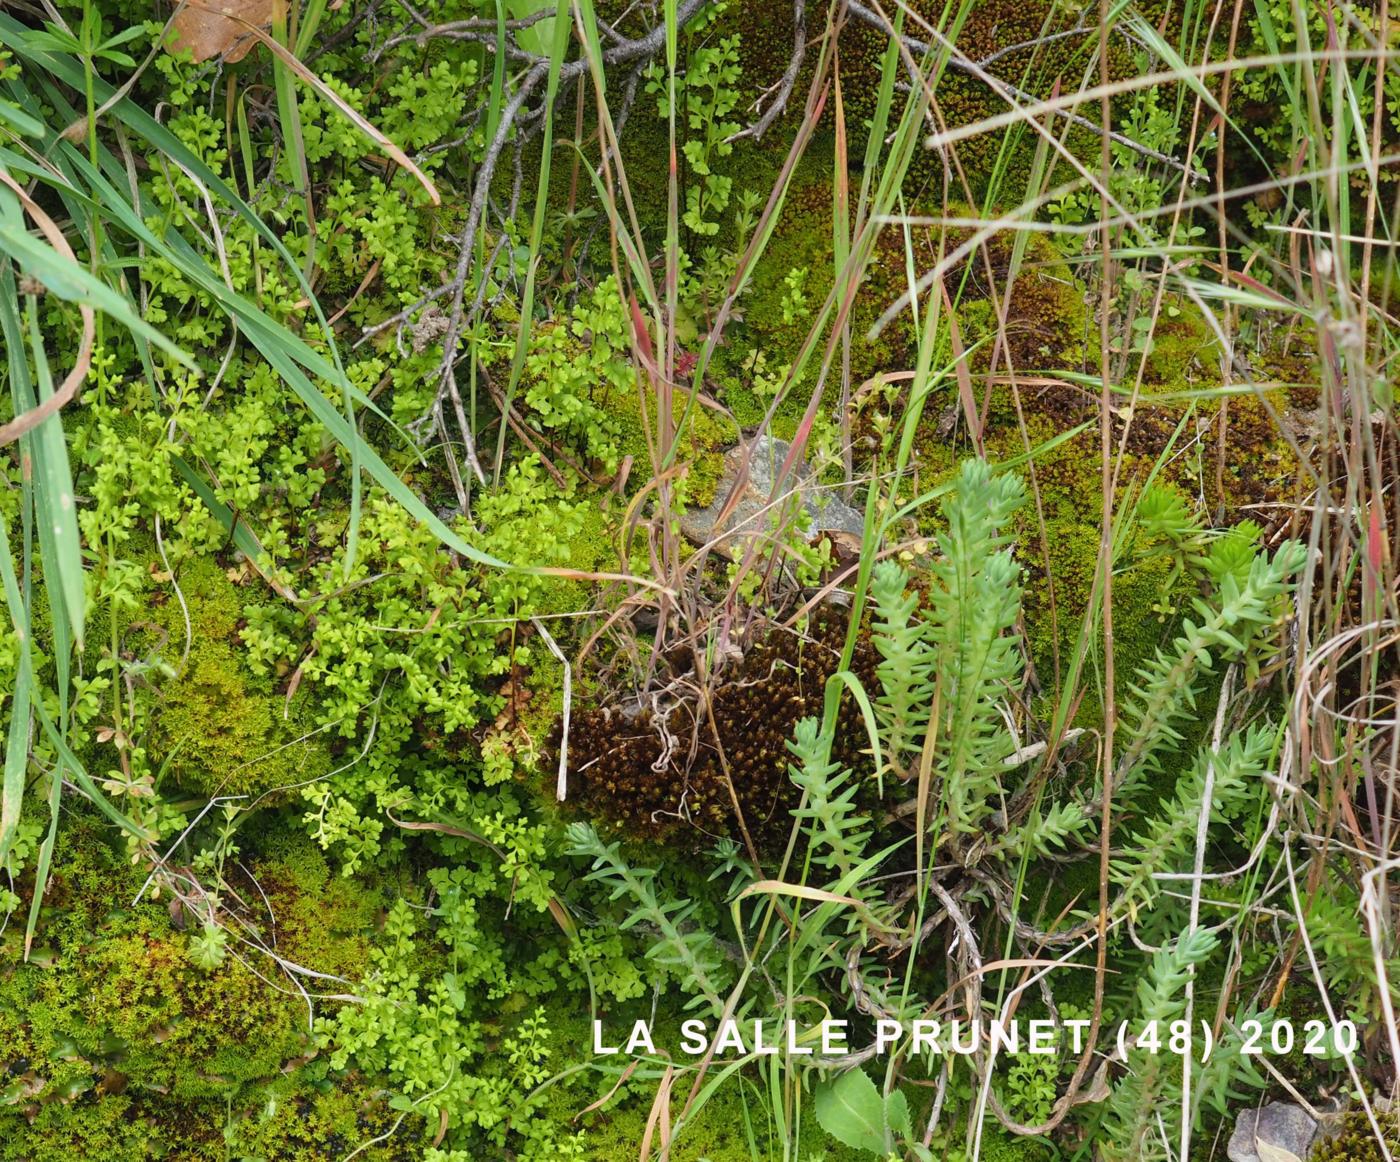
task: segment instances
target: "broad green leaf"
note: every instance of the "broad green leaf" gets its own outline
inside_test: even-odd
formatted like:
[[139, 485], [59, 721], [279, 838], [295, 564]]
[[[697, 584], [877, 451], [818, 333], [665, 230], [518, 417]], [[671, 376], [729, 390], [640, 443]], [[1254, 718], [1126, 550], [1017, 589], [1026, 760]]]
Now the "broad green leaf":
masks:
[[886, 1123], [901, 1139], [912, 1138], [912, 1123], [907, 1098], [902, 1091], [896, 1090], [887, 1096], [885, 1105]]
[[814, 1101], [815, 1114], [820, 1125], [831, 1136], [846, 1146], [882, 1156], [886, 1153], [885, 1104], [874, 1082], [861, 1069], [853, 1069], [844, 1073], [833, 1082], [817, 1089]]
[[[516, 41], [524, 51], [540, 56], [549, 56], [556, 21], [560, 18], [556, 15], [544, 17], [530, 26], [518, 29], [515, 34]], [[505, 7], [510, 19], [515, 20], [523, 19], [555, 6], [555, 0], [506, 0]]]

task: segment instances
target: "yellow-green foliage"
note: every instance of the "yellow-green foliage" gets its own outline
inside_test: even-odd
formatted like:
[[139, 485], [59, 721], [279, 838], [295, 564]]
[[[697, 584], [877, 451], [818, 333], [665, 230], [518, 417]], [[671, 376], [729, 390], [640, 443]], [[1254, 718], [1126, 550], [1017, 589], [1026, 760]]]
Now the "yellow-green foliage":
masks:
[[267, 834], [272, 822], [268, 819], [259, 829], [259, 854], [248, 866], [276, 922], [270, 933], [276, 937], [278, 952], [296, 963], [351, 980], [362, 972], [384, 899], [373, 883], [337, 875], [324, 854], [306, 834], [289, 829]]
[[[753, 427], [762, 420], [788, 368], [795, 362], [818, 310], [832, 288], [833, 270], [831, 167], [829, 149], [814, 147], [796, 170], [775, 230], [726, 331], [726, 344], [717, 351], [713, 377], [722, 386], [722, 400], [742, 426]], [[902, 365], [909, 349], [909, 337], [900, 329], [869, 343], [865, 331], [898, 291], [888, 295], [878, 260], [870, 269], [852, 317], [852, 380], [857, 383], [875, 372]], [[824, 350], [819, 343], [797, 383], [781, 403], [770, 430], [776, 437], [790, 439], [806, 406]], [[784, 317], [784, 299], [789, 293], [788, 277], [795, 271], [805, 271], [804, 292], [811, 310]], [[829, 375], [825, 395], [830, 410], [839, 393], [839, 374]]]
[[[232, 956], [217, 971], [203, 972], [189, 961], [187, 935], [175, 927], [164, 900], [126, 908], [144, 878], [125, 864], [95, 833], [76, 823], [61, 837], [41, 926], [44, 943], [30, 964], [20, 964], [21, 932], [12, 924], [3, 939], [5, 969], [0, 974], [0, 1041], [11, 1069], [23, 1058], [42, 1084], [28, 1095], [7, 1094], [17, 1108], [85, 1093], [105, 1078], [104, 1086], [154, 1090], [182, 1100], [198, 1100], [238, 1092], [243, 1086], [277, 1076], [284, 1064], [302, 1054], [308, 1044], [305, 1006], [295, 994], [265, 982]], [[278, 975], [269, 960], [255, 966], [272, 980]]]
[[157, 1095], [134, 1095], [127, 1093], [98, 1093], [94, 1091], [62, 1100], [34, 1104], [31, 1117], [7, 1110], [0, 1114], [0, 1158], [7, 1162], [71, 1162], [76, 1159], [101, 1158], [117, 1162], [133, 1162], [148, 1158], [208, 1159], [212, 1162], [226, 1157], [219, 1112], [211, 1108], [207, 1117], [192, 1117], [190, 1108], [182, 1102]]
[[[1101, 493], [1097, 392], [1065, 379], [1061, 373], [1098, 373], [1097, 325], [1069, 266], [1047, 240], [1030, 238], [1020, 255], [1010, 295], [1006, 287], [1014, 256], [1011, 237], [998, 235], [947, 276], [980, 416], [985, 415], [984, 446], [993, 462], [1018, 458], [1086, 424], [1085, 430], [1034, 457], [1034, 480], [1038, 503], [1021, 513], [1018, 542], [1029, 576], [1025, 618], [1034, 661], [1043, 669], [1068, 662], [1089, 600], [1098, 555]], [[1228, 403], [1224, 495], [1215, 487], [1215, 440], [1222, 405], [1217, 397], [1192, 402], [1179, 394], [1211, 385], [1219, 370], [1212, 332], [1193, 305], [1168, 299], [1163, 304], [1136, 405], [1123, 396], [1113, 427], [1119, 510], [1153, 471], [1185, 494], [1224, 504], [1227, 524], [1245, 516], [1240, 506], [1278, 497], [1297, 468], [1289, 447], [1254, 396], [1235, 397]], [[1121, 691], [1167, 633], [1175, 606], [1186, 596], [1182, 581], [1161, 557], [1121, 566], [1115, 577], [1116, 670]], [[944, 482], [972, 449], [955, 379], [950, 374], [926, 404], [913, 447], [922, 489]], [[866, 285], [884, 285], [884, 306], [900, 290], [905, 242], [891, 231], [883, 238]], [[857, 421], [858, 450], [873, 436], [876, 409], [898, 418], [907, 392], [893, 385]], [[925, 229], [911, 230], [915, 270], [927, 269], [937, 258]], [[1080, 712], [1097, 714], [1098, 693], [1089, 693]], [[1019, 398], [1007, 380], [1008, 361], [1020, 377]], [[1127, 417], [1132, 416], [1121, 458], [1115, 454]], [[966, 234], [952, 230], [946, 245], [955, 246]], [[1286, 406], [1281, 392], [1269, 401], [1277, 410]], [[907, 324], [896, 322], [889, 332], [908, 334]], [[922, 532], [934, 532], [931, 517], [921, 520]], [[1129, 387], [1138, 363], [1129, 358]], [[934, 363], [953, 359], [949, 348]]]
[[[1285, 391], [1274, 391], [1261, 398], [1252, 394], [1230, 398], [1225, 413], [1227, 433], [1222, 482], [1224, 494], [1220, 499], [1229, 506], [1293, 501], [1300, 465], [1292, 446], [1280, 432], [1277, 417], [1286, 415], [1291, 408]], [[1215, 497], [1214, 478], [1217, 450], [1212, 446], [1206, 458], [1209, 469], [1207, 476], [1208, 496]], [[1218, 414], [1223, 405], [1217, 404], [1213, 410]]]
[[[189, 609], [191, 634], [188, 661], [178, 676], [160, 684], [147, 704], [151, 722], [151, 752], [156, 766], [167, 762], [169, 774], [180, 787], [210, 795], [257, 793], [314, 778], [328, 769], [328, 753], [303, 710], [307, 699], [288, 699], [270, 678], [254, 675], [245, 663], [239, 630], [245, 594], [210, 557], [186, 561], [174, 579]], [[164, 602], [154, 614], [165, 643], [160, 652], [170, 664], [179, 666], [185, 632], [180, 606], [169, 584], [159, 587]]]
[[[946, 277], [948, 292], [955, 303], [962, 341], [974, 370], [990, 372], [995, 366], [997, 374], [1077, 370], [1097, 361], [1098, 331], [1085, 302], [1085, 294], [1069, 265], [1046, 239], [1033, 235], [1025, 237], [1018, 257], [1015, 236], [1006, 232], [989, 239]], [[965, 229], [950, 230], [946, 245], [949, 249], [967, 242], [971, 233]], [[932, 245], [925, 242], [923, 259], [915, 268], [933, 264]], [[1003, 393], [1002, 406], [1009, 404], [1009, 393]]]
[[[640, 228], [655, 252], [659, 252], [665, 237], [669, 183], [667, 165], [659, 164], [669, 153], [669, 133], [666, 120], [658, 115], [654, 97], [640, 97], [623, 130], [621, 141], [622, 163]], [[717, 168], [734, 177], [734, 197], [729, 206], [715, 220], [719, 232], [707, 237], [696, 236], [683, 224], [680, 229], [687, 247], [697, 258], [707, 244], [732, 250], [736, 239], [735, 204], [740, 193], [746, 189], [764, 197], [776, 182], [782, 158], [770, 140], [757, 144], [748, 139], [735, 143], [732, 153], [724, 158]], [[681, 151], [688, 132], [683, 115], [677, 122], [678, 179], [682, 212], [687, 184], [699, 180], [688, 172], [688, 162]], [[747, 90], [750, 83], [748, 66], [744, 64], [740, 87]], [[753, 8], [750, 3], [735, 8]]]
[[[1218, 339], [1194, 304], [1170, 294], [1165, 297], [1151, 334], [1151, 345], [1144, 371], [1144, 384], [1174, 391], [1213, 385], [1219, 383], [1221, 354]], [[1137, 363], [1135, 358], [1131, 364], [1135, 374]]]
[[[711, 502], [723, 472], [724, 450], [736, 443], [740, 434], [736, 427], [707, 407], [697, 402], [691, 410], [680, 438], [681, 444], [678, 461], [689, 465], [684, 487], [687, 502], [702, 507]], [[643, 475], [649, 475], [649, 463], [647, 437], [637, 393], [612, 390], [606, 394], [603, 406], [619, 427], [620, 437], [619, 444], [625, 455], [630, 455]], [[684, 409], [686, 396], [683, 389], [675, 396], [675, 416], [678, 421]], [[648, 418], [654, 432], [656, 421], [654, 400], [648, 399]]]
[[1394, 1114], [1381, 1112], [1376, 1115], [1384, 1140], [1384, 1149], [1378, 1140], [1364, 1111], [1358, 1110], [1346, 1115], [1336, 1133], [1319, 1144], [1311, 1155], [1313, 1162], [1380, 1162], [1400, 1151], [1400, 1124]]
[[[576, 306], [570, 316], [537, 326], [520, 388], [525, 420], [550, 442], [561, 441], [574, 460], [597, 466], [601, 474], [615, 473], [626, 459], [632, 459], [634, 485], [646, 480], [653, 452], [658, 448], [658, 400], [646, 376], [640, 378], [630, 353], [636, 340], [628, 306], [614, 278], [607, 278]], [[722, 449], [738, 440], [737, 429], [699, 401], [691, 409], [680, 437], [679, 463], [690, 464], [687, 488], [688, 499], [700, 504], [709, 503], [722, 470]], [[678, 423], [684, 413], [689, 386], [682, 383], [674, 391], [673, 419]], [[503, 377], [507, 372], [508, 360], [503, 352], [496, 368]]]
[[[1019, 373], [1077, 370], [1096, 360], [1097, 334], [1069, 265], [1050, 243], [1034, 236], [1026, 241], [1008, 297], [1008, 278], [1013, 258], [1013, 236], [1000, 233], [945, 275], [945, 287], [956, 306], [960, 340], [975, 374], [995, 370], [1004, 376], [1009, 365]], [[763, 369], [771, 374], [794, 361], [811, 324], [807, 316], [786, 321], [782, 308], [789, 272], [806, 269], [806, 295], [815, 307], [831, 290], [833, 259], [830, 163], [813, 159], [799, 169], [777, 228], [744, 300], [741, 320], [730, 328], [730, 345], [721, 352], [717, 377], [725, 388], [724, 401], [744, 425], [758, 423], [771, 400], [754, 371], [754, 352], [761, 352]], [[895, 317], [873, 340], [868, 333], [885, 311], [910, 288], [910, 273], [918, 278], [970, 235], [968, 229], [948, 229], [941, 248], [937, 230], [915, 225], [908, 232], [889, 226], [879, 236], [850, 313], [852, 389], [875, 375], [914, 367], [918, 335], [908, 310]], [[780, 408], [773, 430], [780, 436], [789, 436], [807, 401], [822, 352], [818, 346], [799, 385]], [[939, 413], [952, 396], [936, 393], [926, 410], [920, 449], [938, 439]], [[974, 216], [969, 207], [954, 205], [945, 210], [933, 201], [910, 206], [910, 212], [953, 217]], [[1015, 420], [1009, 391], [993, 393], [991, 420]], [[951, 363], [954, 354], [945, 327], [932, 364], [935, 370]], [[840, 379], [833, 371], [825, 392], [829, 410], [834, 410]]]
[[191, 965], [185, 938], [171, 930], [168, 916], [149, 914], [113, 923], [79, 959], [76, 955], [52, 982], [60, 991], [75, 990], [65, 1001], [55, 1043], [62, 1027], [81, 1049], [96, 1045], [114, 1050], [116, 1067], [145, 1086], [159, 1087], [184, 1100], [211, 1097], [275, 1074], [307, 1044], [298, 1028], [296, 998], [267, 984], [234, 959], [208, 974]]
[[[296, 1160], [340, 1156], [389, 1127], [385, 1095], [354, 1076], [331, 1075], [311, 1044], [306, 1003], [267, 956], [243, 947], [211, 973], [195, 967], [187, 951], [196, 922], [163, 898], [129, 906], [143, 880], [93, 823], [77, 817], [61, 834], [41, 925], [41, 942], [29, 964], [21, 963], [22, 925], [10, 924], [0, 943], [0, 1159], [145, 1158], [225, 1158], [230, 1142], [239, 1143], [240, 1155]], [[288, 832], [247, 861], [276, 920], [264, 934], [286, 958], [318, 972], [359, 973], [381, 901], [373, 888], [334, 877], [309, 838]]]
[[[232, 1147], [244, 1156], [289, 1162], [317, 1162], [329, 1158], [342, 1159], [361, 1147], [368, 1147], [354, 1156], [381, 1162], [419, 1160], [422, 1156], [422, 1115], [411, 1114], [403, 1119], [389, 1106], [389, 1092], [357, 1074], [333, 1078], [327, 1077], [324, 1060], [299, 1069], [295, 1083], [270, 1087], [266, 1100], [259, 1106], [245, 1106], [228, 1126]], [[387, 1136], [387, 1140], [374, 1146], [368, 1143]]]
[[[1080, 523], [1071, 517], [1048, 524], [1045, 557], [1033, 518], [1027, 522], [1022, 543], [1041, 580], [1031, 588], [1026, 604], [1026, 623], [1033, 659], [1050, 682], [1057, 651], [1062, 674], [1071, 663], [1091, 593], [1098, 559], [1100, 536], [1097, 524]], [[1160, 557], [1115, 574], [1113, 586], [1115, 687], [1123, 697], [1135, 679], [1136, 668], [1148, 660], [1165, 639], [1176, 619], [1161, 614], [1155, 606], [1171, 599], [1174, 593], [1163, 585], [1169, 581], [1169, 563]], [[1101, 713], [1100, 681], [1095, 672], [1102, 666], [1101, 649], [1096, 649], [1088, 662], [1086, 695], [1081, 706], [1080, 721], [1091, 722]], [[1052, 617], [1051, 582], [1053, 578], [1054, 607]]]
[[288, 1162], [314, 1162], [343, 1157], [361, 1146], [367, 1147], [357, 1157], [383, 1162], [421, 1158], [421, 1116], [406, 1116], [394, 1136], [379, 1145], [368, 1144], [391, 1131], [400, 1116], [388, 1106], [389, 1094], [356, 1074], [333, 1078], [319, 1059], [255, 1092], [252, 1098], [195, 1102], [132, 1087], [115, 1069], [97, 1087], [77, 1095], [40, 1102], [20, 1115], [13, 1110], [0, 1111], [0, 1159], [4, 1162], [72, 1162], [76, 1159], [102, 1158], [117, 1162], [138, 1162], [153, 1158], [223, 1162], [232, 1156]]

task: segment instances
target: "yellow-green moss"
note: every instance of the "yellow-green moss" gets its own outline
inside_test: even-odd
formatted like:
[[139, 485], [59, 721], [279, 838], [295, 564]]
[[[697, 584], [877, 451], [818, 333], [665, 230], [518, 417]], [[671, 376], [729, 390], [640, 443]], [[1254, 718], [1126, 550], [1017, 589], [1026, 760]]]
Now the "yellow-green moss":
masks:
[[143, 1159], [222, 1160], [228, 1156], [221, 1129], [222, 1113], [211, 1108], [204, 1117], [192, 1117], [190, 1108], [182, 1103], [165, 1101], [158, 1095], [105, 1094], [85, 1093], [68, 1098], [39, 1103], [22, 1115], [12, 1110], [0, 1109], [0, 1158], [7, 1162], [71, 1162], [75, 1160], [99, 1158], [113, 1162], [138, 1162]]
[[247, 884], [251, 894], [266, 897], [271, 916], [276, 919], [263, 938], [275, 938], [280, 955], [316, 971], [353, 979], [361, 975], [368, 960], [371, 937], [387, 900], [374, 882], [337, 875], [316, 843], [304, 833], [286, 828], [271, 832], [263, 825], [258, 834], [259, 855], [248, 863], [255, 884]]
[[[272, 1088], [260, 1105], [243, 1107], [227, 1125], [231, 1148], [243, 1156], [286, 1162], [317, 1162], [329, 1158], [344, 1158], [361, 1147], [367, 1147], [354, 1156], [384, 1162], [422, 1158], [423, 1116], [414, 1113], [399, 1122], [399, 1114], [389, 1106], [391, 1094], [356, 1074], [331, 1080], [316, 1076], [325, 1071], [314, 1066], [300, 1070], [293, 1083]], [[372, 1145], [368, 1143], [394, 1131], [387, 1141]]]
[[[192, 965], [184, 935], [171, 931], [168, 918], [146, 915], [114, 923], [82, 957], [69, 962], [60, 988], [81, 988], [69, 1019], [78, 1018], [90, 1036], [102, 1036], [104, 1045], [116, 1042], [116, 1067], [141, 1084], [184, 1099], [218, 1096], [251, 1082], [275, 1076], [286, 1062], [304, 1053], [308, 1045], [303, 1020], [305, 1009], [289, 992], [276, 990], [231, 956], [217, 969], [207, 973]], [[269, 960], [256, 967], [276, 973]]]
[[[329, 756], [320, 734], [315, 733], [306, 695], [290, 699], [268, 679], [254, 675], [243, 660], [238, 631], [248, 591], [234, 584], [215, 560], [203, 556], [183, 564], [175, 578], [190, 614], [190, 650], [183, 670], [160, 685], [144, 703], [151, 720], [150, 750], [155, 767], [165, 764], [169, 777], [182, 788], [205, 794], [254, 794], [315, 778], [329, 769]], [[158, 590], [164, 601], [155, 608], [153, 628], [160, 635], [159, 652], [172, 665], [179, 665], [185, 638], [183, 613], [168, 583]], [[128, 629], [128, 644], [139, 644], [145, 623], [134, 622]]]
[[[1218, 339], [1196, 304], [1177, 296], [1167, 296], [1152, 330], [1152, 343], [1144, 371], [1144, 385], [1177, 391], [1213, 386], [1219, 383], [1221, 353]], [[1136, 371], [1136, 359], [1131, 364]]]
[[[293, 995], [266, 983], [231, 955], [217, 971], [203, 972], [188, 959], [188, 935], [175, 927], [164, 901], [128, 907], [143, 877], [93, 832], [75, 822], [61, 838], [40, 927], [44, 944], [31, 964], [20, 963], [21, 932], [13, 924], [0, 941], [0, 963], [0, 1050], [12, 1072], [18, 1058], [26, 1059], [44, 1083], [28, 1100], [38, 1104], [86, 1092], [101, 1083], [109, 1090], [120, 1084], [193, 1100], [235, 1093], [249, 1083], [278, 1076], [284, 1064], [304, 1053], [308, 1046], [304, 1005]], [[268, 960], [258, 967], [273, 979], [277, 972]]]
[[[292, 1076], [276, 1079], [252, 1098], [220, 1097], [202, 1103], [127, 1086], [122, 1092], [104, 1092], [101, 1084], [80, 1094], [44, 1101], [22, 1113], [0, 1107], [0, 1159], [4, 1162], [60, 1162], [96, 1158], [119, 1162], [140, 1162], [155, 1158], [224, 1162], [231, 1157], [265, 1159], [278, 1162], [315, 1162], [344, 1157], [361, 1146], [367, 1147], [358, 1156], [376, 1162], [404, 1162], [422, 1157], [422, 1118], [416, 1115], [406, 1117], [386, 1143], [368, 1144], [393, 1129], [399, 1115], [388, 1106], [390, 1094], [355, 1075], [328, 1080], [323, 1064], [313, 1062]], [[108, 1086], [123, 1086], [120, 1074], [114, 1071], [105, 1079]]]
[[[269, 959], [245, 947], [210, 973], [192, 965], [188, 953], [191, 920], [163, 898], [130, 905], [145, 876], [114, 848], [103, 825], [81, 814], [69, 819], [60, 835], [34, 956], [22, 963], [23, 926], [12, 923], [0, 938], [0, 1159], [64, 1160], [97, 1156], [121, 1161], [156, 1157], [225, 1159], [228, 1155], [306, 1160], [343, 1155], [391, 1125], [387, 1094], [357, 1076], [331, 1074], [311, 1043], [306, 1004]], [[263, 850], [245, 853], [257, 882], [237, 885], [252, 900], [265, 896], [276, 922], [264, 935], [288, 958], [316, 971], [353, 975], [361, 971], [381, 900], [376, 888], [333, 877], [316, 846], [301, 835], [262, 832]], [[392, 1142], [371, 1157], [416, 1157]], [[399, 1141], [412, 1142], [413, 1124]]]
[[[739, 314], [726, 328], [726, 342], [717, 352], [712, 377], [721, 387], [721, 400], [744, 428], [753, 428], [763, 421], [773, 397], [757, 389], [756, 354], [761, 354], [764, 374], [770, 378], [795, 363], [815, 318], [833, 283], [832, 180], [830, 154], [813, 148], [796, 170], [776, 228], [739, 304]], [[878, 278], [880, 267], [875, 263], [858, 293], [851, 324], [851, 379], [856, 385], [878, 371], [907, 365], [910, 336], [899, 327], [872, 342], [865, 337], [870, 325], [894, 296]], [[791, 439], [805, 410], [825, 351], [820, 343], [811, 354], [801, 378], [780, 403], [769, 432], [780, 439]], [[789, 272], [806, 269], [804, 292], [811, 311], [785, 322], [782, 308]], [[840, 386], [839, 360], [825, 383], [824, 400], [828, 414], [833, 413]]]
[[1312, 1152], [1312, 1162], [1380, 1162], [1400, 1151], [1400, 1120], [1394, 1114], [1380, 1113], [1376, 1115], [1387, 1149], [1383, 1149], [1365, 1113], [1358, 1110], [1345, 1116], [1338, 1131], [1321, 1142]]
[[[677, 461], [688, 465], [684, 487], [685, 498], [689, 504], [702, 506], [711, 502], [723, 473], [723, 451], [737, 442], [740, 433], [733, 424], [697, 400], [686, 420]], [[622, 455], [632, 457], [634, 475], [631, 482], [634, 488], [650, 477], [648, 438], [636, 391], [608, 390], [599, 404], [619, 429], [619, 447]], [[679, 422], [684, 411], [686, 396], [683, 388], [675, 394], [675, 419]], [[647, 420], [655, 433], [656, 417], [654, 404], [648, 409]]]

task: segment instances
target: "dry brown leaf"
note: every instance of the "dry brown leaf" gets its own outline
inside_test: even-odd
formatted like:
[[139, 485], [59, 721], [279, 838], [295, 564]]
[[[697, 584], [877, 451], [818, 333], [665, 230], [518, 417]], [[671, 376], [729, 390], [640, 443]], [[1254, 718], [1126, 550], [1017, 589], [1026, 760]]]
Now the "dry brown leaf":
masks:
[[498, 733], [508, 734], [517, 727], [522, 716], [526, 711], [533, 694], [522, 682], [517, 680], [519, 675], [513, 674], [499, 691], [505, 704], [493, 723], [493, 730]]
[[432, 1142], [432, 1146], [435, 1150], [442, 1142], [450, 1125], [448, 1108], [444, 1106], [440, 1111], [439, 1127]]
[[257, 40], [247, 26], [266, 27], [271, 25], [275, 0], [200, 0], [199, 4], [188, 3], [176, 14], [171, 27], [170, 47], [175, 50], [190, 49], [195, 61], [200, 62], [220, 57], [227, 63], [234, 63], [246, 56]]
[[104, 1095], [118, 1095], [124, 1092], [127, 1088], [129, 1080], [127, 1075], [115, 1069], [108, 1069], [104, 1074], [97, 1087], [97, 1093]]

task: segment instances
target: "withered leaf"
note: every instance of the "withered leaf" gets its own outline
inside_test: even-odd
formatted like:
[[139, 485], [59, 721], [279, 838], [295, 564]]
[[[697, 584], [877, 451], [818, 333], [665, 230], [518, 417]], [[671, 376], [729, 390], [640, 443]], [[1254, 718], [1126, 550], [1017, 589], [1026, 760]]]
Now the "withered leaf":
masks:
[[247, 54], [256, 42], [248, 26], [263, 28], [271, 25], [275, 0], [190, 0], [177, 14], [172, 24], [171, 48], [175, 50], [189, 49], [197, 63], [220, 57], [227, 63], [237, 62]]

